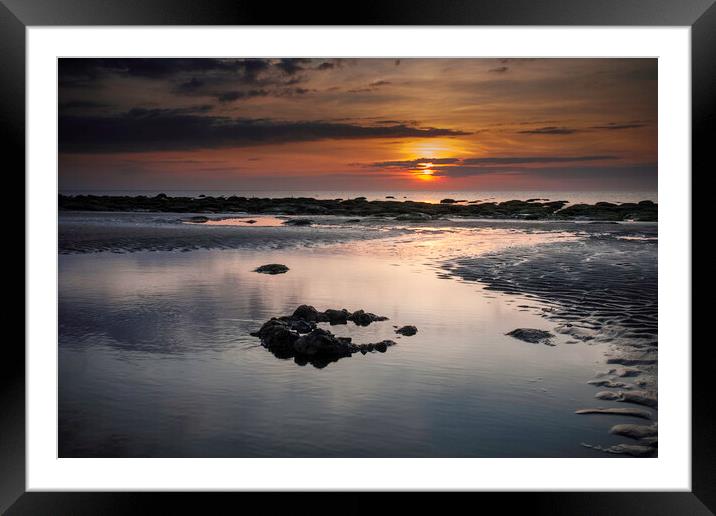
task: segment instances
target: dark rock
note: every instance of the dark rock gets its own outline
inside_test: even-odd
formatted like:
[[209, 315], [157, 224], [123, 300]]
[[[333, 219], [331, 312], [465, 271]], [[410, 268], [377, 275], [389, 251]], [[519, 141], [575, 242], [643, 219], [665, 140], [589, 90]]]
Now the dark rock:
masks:
[[290, 219], [285, 221], [282, 223], [286, 225], [299, 226], [309, 226], [313, 224], [313, 221], [309, 219]]
[[406, 336], [412, 336], [416, 334], [418, 330], [415, 326], [411, 325], [407, 325], [395, 330], [395, 334], [396, 333]]
[[273, 275], [278, 274], [286, 273], [289, 269], [288, 267], [282, 264], [267, 264], [261, 266], [254, 270], [254, 272], [269, 274]]
[[316, 322], [322, 319], [321, 315], [313, 306], [309, 305], [300, 305], [294, 312], [292, 316], [293, 318], [302, 320], [310, 322]]
[[349, 356], [355, 351], [352, 346], [349, 338], [341, 338], [337, 337], [330, 332], [320, 328], [318, 328], [307, 334], [301, 337], [294, 342], [293, 347], [296, 353], [310, 356], [319, 355], [328, 355], [336, 357], [345, 356]]
[[372, 313], [368, 313], [361, 309], [354, 312], [347, 319], [353, 321], [356, 325], [363, 326], [369, 326], [372, 322], [389, 320], [388, 318], [383, 316], [378, 316]]
[[395, 342], [391, 340], [383, 340], [383, 341], [373, 344], [373, 348], [377, 351], [383, 353], [387, 350], [387, 348], [393, 345], [395, 345]]
[[554, 335], [547, 331], [543, 330], [527, 328], [518, 328], [506, 334], [520, 340], [531, 343], [550, 343], [550, 339], [554, 337]]
[[398, 221], [419, 222], [432, 220], [433, 218], [432, 216], [425, 213], [419, 212], [415, 212], [417, 213], [402, 214], [395, 217], [395, 220]]
[[204, 216], [193, 216], [182, 220], [187, 222], [198, 223], [204, 223], [209, 221], [210, 220], [208, 217]]
[[289, 319], [289, 325], [291, 329], [296, 331], [300, 334], [308, 333], [317, 328], [315, 322], [311, 322], [300, 319]]
[[329, 323], [333, 325], [338, 324], [347, 324], [348, 318], [350, 316], [350, 312], [345, 309], [338, 310], [334, 309], [328, 309], [323, 312]]
[[251, 334], [260, 338], [265, 347], [284, 351], [293, 349], [294, 342], [299, 339], [299, 334], [291, 330], [288, 323], [274, 318], [265, 323], [258, 332]]
[[442, 204], [454, 204], [459, 202], [453, 199], [447, 198], [445, 199], [443, 199], [439, 202]]

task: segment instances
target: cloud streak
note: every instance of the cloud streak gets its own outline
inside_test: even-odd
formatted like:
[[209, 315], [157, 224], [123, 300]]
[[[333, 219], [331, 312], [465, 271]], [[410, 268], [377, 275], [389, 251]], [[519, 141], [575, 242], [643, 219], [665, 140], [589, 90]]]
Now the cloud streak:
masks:
[[430, 127], [413, 127], [402, 124], [375, 126], [319, 121], [278, 121], [263, 119], [237, 119], [220, 116], [197, 116], [194, 108], [189, 110], [135, 109], [116, 116], [61, 116], [59, 122], [59, 146], [61, 152], [74, 153], [146, 152], [151, 151], [207, 149], [324, 140], [393, 138], [424, 138], [460, 136], [470, 134], [459, 130]]
[[543, 127], [532, 129], [517, 131], [520, 134], [550, 135], [569, 135], [574, 134], [580, 132], [580, 130], [572, 128], [564, 127], [550, 126], [546, 126], [548, 127]]

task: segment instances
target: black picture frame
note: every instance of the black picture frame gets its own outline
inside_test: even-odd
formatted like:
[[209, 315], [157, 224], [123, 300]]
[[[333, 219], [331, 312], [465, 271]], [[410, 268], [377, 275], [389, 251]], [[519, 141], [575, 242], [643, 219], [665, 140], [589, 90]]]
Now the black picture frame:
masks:
[[[25, 30], [28, 26], [97, 25], [412, 25], [691, 26], [692, 118], [692, 170], [707, 171], [713, 160], [711, 132], [716, 125], [716, 7], [713, 0], [453, 0], [449, 2], [430, 0], [399, 0], [328, 6], [293, 3], [277, 7], [274, 3], [218, 0], [0, 0], [0, 89], [1, 141], [7, 145], [5, 161], [16, 175], [25, 165]], [[25, 353], [19, 339], [6, 339], [0, 379], [0, 511], [4, 514], [117, 514], [155, 512], [159, 506], [162, 513], [190, 512], [213, 513], [223, 506], [234, 512], [252, 501], [260, 503], [262, 512], [269, 514], [280, 511], [360, 513], [387, 509], [386, 493], [348, 493], [337, 500], [322, 493], [297, 493], [280, 495], [225, 493], [55, 493], [25, 492]], [[644, 515], [712, 514], [716, 513], [716, 406], [711, 397], [712, 362], [707, 359], [711, 341], [692, 340], [692, 490], [688, 492], [554, 493], [485, 493], [453, 494], [449, 501], [479, 510], [485, 502], [498, 503], [501, 511], [523, 511], [539, 514], [585, 514]], [[413, 493], [407, 502], [425, 510], [445, 511], [448, 507], [444, 496]]]

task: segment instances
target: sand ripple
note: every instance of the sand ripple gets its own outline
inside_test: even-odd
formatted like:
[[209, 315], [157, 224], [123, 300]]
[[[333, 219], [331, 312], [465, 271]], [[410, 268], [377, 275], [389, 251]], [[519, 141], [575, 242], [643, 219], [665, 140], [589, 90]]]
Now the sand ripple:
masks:
[[[542, 315], [556, 323], [555, 332], [586, 343], [609, 343], [610, 349], [606, 363], [630, 367], [609, 370], [588, 382], [596, 387], [619, 390], [612, 395], [609, 390], [598, 393], [598, 399], [646, 406], [657, 409], [656, 388], [658, 333], [657, 246], [656, 227], [649, 231], [641, 232], [638, 239], [622, 234], [594, 233], [576, 241], [514, 247], [486, 255], [454, 259], [443, 266], [452, 274], [464, 280], [482, 282], [487, 290], [496, 290], [541, 302]], [[621, 445], [609, 447], [587, 445], [610, 453], [622, 453], [635, 456], [648, 456], [656, 452], [656, 431], [655, 426], [648, 446]], [[638, 415], [636, 410], [600, 408], [580, 410], [581, 414]], [[621, 381], [627, 378], [635, 378], [634, 386]], [[635, 386], [644, 390], [631, 391]]]

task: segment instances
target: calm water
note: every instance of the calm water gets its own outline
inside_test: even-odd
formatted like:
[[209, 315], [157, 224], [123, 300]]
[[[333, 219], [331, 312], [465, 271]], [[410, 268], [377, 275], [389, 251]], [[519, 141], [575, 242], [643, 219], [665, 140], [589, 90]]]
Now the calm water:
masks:
[[[117, 253], [61, 254], [59, 258], [59, 456], [238, 457], [434, 457], [472, 456], [491, 457], [610, 457], [579, 445], [583, 442], [606, 445], [625, 441], [608, 434], [604, 416], [576, 416], [575, 409], [595, 406], [594, 388], [585, 382], [604, 366], [605, 345], [569, 344], [559, 335], [555, 347], [525, 343], [503, 335], [519, 326], [548, 329], [552, 326], [535, 311], [519, 307], [525, 300], [485, 290], [478, 284], [446, 278], [438, 265], [450, 255], [477, 254], [510, 246], [581, 238], [575, 231], [453, 227], [429, 228], [377, 240], [275, 250], [242, 249]], [[382, 353], [359, 354], [319, 368], [276, 358], [249, 335], [270, 317], [289, 314], [303, 302], [319, 308], [363, 309], [391, 318], [364, 328], [333, 326], [331, 331], [360, 343], [392, 338], [399, 344]], [[282, 262], [292, 269], [285, 275], [269, 276], [251, 272], [258, 264]], [[418, 335], [396, 339], [392, 325], [416, 324]], [[640, 422], [627, 418], [608, 416], [609, 424]], [[275, 227], [263, 231], [296, 231], [300, 228]]]

